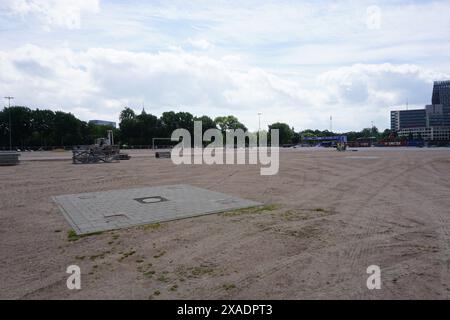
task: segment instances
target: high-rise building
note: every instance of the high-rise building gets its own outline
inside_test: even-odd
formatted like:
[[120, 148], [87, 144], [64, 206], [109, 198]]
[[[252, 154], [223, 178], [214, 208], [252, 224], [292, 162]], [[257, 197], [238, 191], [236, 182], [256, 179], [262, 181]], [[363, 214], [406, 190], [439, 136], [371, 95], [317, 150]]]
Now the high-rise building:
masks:
[[397, 132], [399, 136], [412, 136], [417, 138], [419, 137], [431, 141], [446, 141], [450, 140], [450, 81], [436, 81], [434, 83], [432, 97], [432, 104], [427, 106], [423, 109], [406, 110], [396, 111], [391, 111], [391, 130]]
[[435, 105], [442, 105], [447, 108], [450, 108], [450, 80], [446, 81], [435, 81], [434, 84], [432, 98], [432, 104]]

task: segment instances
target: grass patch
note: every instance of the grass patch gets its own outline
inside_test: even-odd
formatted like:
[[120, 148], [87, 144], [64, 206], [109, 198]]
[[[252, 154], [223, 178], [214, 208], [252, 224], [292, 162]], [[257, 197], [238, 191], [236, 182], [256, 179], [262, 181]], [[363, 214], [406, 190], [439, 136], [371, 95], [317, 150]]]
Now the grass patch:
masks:
[[144, 276], [149, 278], [154, 277], [152, 276], [156, 273], [155, 272], [154, 270], [150, 270], [143, 273]]
[[174, 285], [170, 287], [169, 290], [170, 291], [174, 292], [175, 291], [178, 289], [178, 285]]
[[125, 259], [129, 257], [130, 256], [134, 255], [137, 252], [133, 250], [128, 252], [123, 253], [121, 257], [120, 257], [118, 261], [121, 262]]
[[155, 274], [156, 273], [153, 269], [152, 271], [152, 263], [145, 265], [140, 264], [142, 265], [137, 266], [137, 271], [142, 273], [145, 277], [150, 278], [152, 278]]
[[223, 213], [222, 215], [228, 217], [244, 215], [251, 214], [261, 214], [267, 212], [273, 211], [279, 209], [281, 206], [277, 204], [267, 204], [269, 205], [258, 206], [247, 208], [239, 209]]
[[310, 226], [306, 226], [300, 229], [274, 229], [275, 232], [281, 234], [292, 237], [304, 239], [309, 239], [315, 237], [320, 233], [320, 229]]
[[333, 211], [322, 208], [315, 208], [311, 209], [294, 209], [285, 211], [280, 214], [280, 215], [284, 220], [289, 221], [295, 221], [308, 220], [318, 218], [322, 218], [331, 215], [335, 214], [335, 212]]
[[166, 251], [162, 250], [163, 251], [160, 251], [155, 255], [152, 257], [156, 259], [161, 257], [166, 254]]
[[162, 228], [164, 226], [160, 223], [152, 223], [154, 224], [149, 224], [141, 226], [140, 228], [145, 231], [152, 230], [157, 230]]
[[83, 238], [91, 236], [99, 235], [103, 233], [104, 232], [95, 232], [81, 235], [77, 235], [75, 231], [73, 230], [69, 230], [67, 236], [68, 237], [68, 241], [73, 242], [73, 241], [77, 241]]
[[222, 289], [229, 290], [236, 288], [237, 287], [233, 284], [224, 284], [222, 287], [224, 288]]
[[161, 282], [165, 282], [165, 283], [170, 281], [170, 278], [164, 275], [161, 275], [156, 279]]
[[201, 265], [193, 267], [189, 267], [183, 266], [178, 267], [175, 273], [177, 276], [179, 281], [183, 282], [187, 279], [193, 279], [203, 277], [209, 277], [217, 275], [221, 273], [221, 270], [218, 270], [217, 267], [209, 265], [203, 264], [201, 264]]
[[105, 251], [105, 252], [95, 255], [89, 257], [90, 260], [93, 261], [94, 261], [99, 258], [102, 259], [104, 259], [105, 255], [111, 253], [110, 251]]
[[194, 277], [198, 277], [206, 275], [210, 275], [214, 274], [215, 270], [215, 269], [209, 266], [205, 265], [201, 265], [191, 269], [191, 273]]

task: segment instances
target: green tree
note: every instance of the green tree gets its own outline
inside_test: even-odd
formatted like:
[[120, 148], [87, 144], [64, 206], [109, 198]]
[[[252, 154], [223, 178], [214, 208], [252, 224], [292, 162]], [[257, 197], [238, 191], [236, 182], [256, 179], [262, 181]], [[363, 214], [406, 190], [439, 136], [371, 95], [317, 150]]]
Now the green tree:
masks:
[[32, 113], [30, 109], [26, 107], [20, 106], [16, 106], [9, 108], [5, 108], [6, 117], [7, 123], [7, 138], [9, 144], [9, 115], [11, 118], [12, 144], [13, 146], [22, 148], [28, 145], [31, 140], [32, 130]]
[[386, 140], [390, 138], [391, 138], [392, 134], [392, 131], [389, 129], [385, 129], [381, 135], [381, 139]]
[[161, 126], [163, 137], [171, 137], [173, 131], [177, 129], [184, 129], [188, 130], [192, 135], [193, 131], [193, 126], [194, 116], [187, 112], [179, 112], [175, 113], [173, 110], [168, 112], [164, 112], [160, 118]]
[[125, 120], [134, 120], [136, 117], [135, 113], [131, 108], [127, 107], [125, 107], [125, 109], [121, 111], [120, 116], [119, 118], [121, 122]]
[[54, 129], [55, 113], [50, 110], [41, 110], [37, 109], [37, 110], [32, 111], [32, 137], [31, 146], [43, 146], [45, 147], [49, 145], [53, 145], [54, 141], [52, 135]]
[[137, 131], [139, 132], [138, 141], [140, 145], [152, 145], [153, 138], [157, 138], [159, 134], [160, 128], [160, 120], [155, 116], [144, 112], [136, 117], [137, 123]]
[[235, 116], [229, 115], [230, 116], [226, 116], [216, 117], [214, 121], [222, 132], [225, 132], [229, 130], [234, 130], [241, 129], [245, 131], [247, 131], [247, 129], [244, 124], [241, 123]]
[[120, 140], [121, 144], [133, 145], [138, 143], [137, 141], [139, 134], [137, 126], [137, 121], [135, 112], [129, 107], [126, 107], [121, 111], [119, 119], [120, 121], [119, 126], [121, 134], [121, 138]]
[[269, 132], [273, 129], [278, 129], [279, 131], [279, 141], [280, 145], [287, 144], [291, 144], [294, 136], [294, 131], [285, 123], [280, 123], [278, 122], [271, 125], [269, 125]]
[[54, 127], [53, 136], [55, 144], [59, 146], [69, 146], [81, 144], [85, 143], [85, 139], [83, 137], [83, 132], [86, 132], [85, 129], [87, 127], [87, 123], [80, 120], [70, 113], [60, 112], [62, 111], [56, 111], [54, 119]]
[[204, 116], [198, 117], [194, 117], [194, 121], [201, 121], [202, 123], [202, 129], [203, 133], [209, 129], [216, 129], [217, 127], [216, 123], [209, 117], [205, 115]]

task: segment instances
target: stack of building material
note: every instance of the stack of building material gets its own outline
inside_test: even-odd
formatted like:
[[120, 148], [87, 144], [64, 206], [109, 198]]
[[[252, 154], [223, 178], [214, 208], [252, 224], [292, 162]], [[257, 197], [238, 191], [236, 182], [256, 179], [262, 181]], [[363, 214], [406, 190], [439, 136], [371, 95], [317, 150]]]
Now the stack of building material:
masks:
[[163, 152], [155, 152], [155, 157], [158, 158], [171, 158], [171, 154], [170, 150], [169, 152], [165, 152], [165, 151]]
[[89, 146], [78, 146], [72, 150], [73, 155], [72, 159], [74, 164], [104, 163], [108, 163], [115, 162], [119, 161], [119, 156], [120, 150], [118, 146], [106, 145], [102, 145], [96, 144]]
[[0, 152], [0, 166], [9, 166], [18, 165], [19, 163], [19, 156], [20, 154], [16, 152]]
[[131, 156], [130, 158], [129, 154], [125, 153], [119, 153], [118, 159], [121, 160], [130, 160]]

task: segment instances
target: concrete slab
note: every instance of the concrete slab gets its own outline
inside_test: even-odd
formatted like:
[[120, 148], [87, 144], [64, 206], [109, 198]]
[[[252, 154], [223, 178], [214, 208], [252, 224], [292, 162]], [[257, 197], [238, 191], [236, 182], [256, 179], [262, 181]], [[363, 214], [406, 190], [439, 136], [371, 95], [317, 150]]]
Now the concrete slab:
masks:
[[82, 234], [123, 228], [137, 225], [155, 223], [227, 211], [261, 205], [260, 203], [187, 185], [173, 185], [167, 186], [142, 188], [78, 194], [55, 196], [53, 198], [70, 224], [77, 234]]

